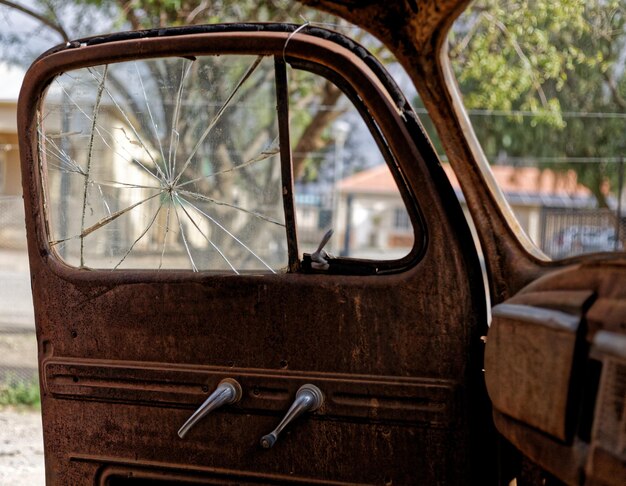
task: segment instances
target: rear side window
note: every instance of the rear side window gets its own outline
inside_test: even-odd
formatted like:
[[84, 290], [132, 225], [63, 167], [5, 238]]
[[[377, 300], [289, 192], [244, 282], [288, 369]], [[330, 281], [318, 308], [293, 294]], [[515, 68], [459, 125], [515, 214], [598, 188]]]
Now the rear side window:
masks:
[[450, 35], [449, 55], [460, 86], [470, 119], [497, 181], [524, 230], [539, 248], [551, 258], [558, 259], [588, 253], [623, 250], [626, 239], [626, 223], [623, 214], [626, 137], [626, 29], [626, 6], [620, 1], [542, 2], [478, 0], [456, 21]]

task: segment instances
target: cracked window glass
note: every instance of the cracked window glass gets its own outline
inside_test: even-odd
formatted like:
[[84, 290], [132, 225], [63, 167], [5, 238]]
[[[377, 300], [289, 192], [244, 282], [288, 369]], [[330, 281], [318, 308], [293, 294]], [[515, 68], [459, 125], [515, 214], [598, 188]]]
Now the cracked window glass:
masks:
[[40, 164], [47, 181], [46, 208], [51, 248], [68, 264], [80, 268], [123, 269], [129, 268], [210, 270], [225, 273], [282, 271], [287, 265], [287, 247], [281, 185], [281, 170], [273, 58], [252, 56], [207, 56], [195, 58], [170, 58], [125, 62], [70, 71], [57, 77], [49, 87], [40, 110], [38, 127]]

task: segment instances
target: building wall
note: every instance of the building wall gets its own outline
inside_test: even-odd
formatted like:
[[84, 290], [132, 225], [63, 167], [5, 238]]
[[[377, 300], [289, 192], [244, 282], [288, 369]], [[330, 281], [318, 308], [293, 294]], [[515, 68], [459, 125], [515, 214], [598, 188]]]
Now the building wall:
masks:
[[[405, 255], [413, 245], [413, 233], [410, 224], [408, 228], [397, 227], [395, 211], [405, 207], [399, 193], [353, 193], [351, 207], [350, 247], [356, 251], [352, 256], [387, 258], [398, 258]], [[537, 206], [512, 205], [512, 208], [523, 230], [538, 246], [541, 242], [541, 208]], [[339, 215], [332, 249], [339, 254], [340, 248], [343, 244], [346, 227], [347, 195], [342, 193], [339, 206]], [[470, 217], [465, 201], [461, 203], [466, 218]]]
[[513, 211], [520, 225], [529, 238], [538, 246], [541, 244], [541, 208], [538, 206], [533, 206], [511, 205]]
[[[392, 259], [404, 257], [413, 246], [413, 230], [410, 223], [406, 226], [396, 227], [396, 210], [402, 211], [405, 207], [399, 193], [360, 193], [352, 195], [350, 206], [350, 227], [349, 246], [351, 250], [349, 255], [354, 257], [384, 259]], [[342, 194], [339, 202], [338, 215], [332, 249], [338, 254], [343, 253], [347, 223], [348, 198], [346, 194]]]
[[20, 166], [16, 120], [16, 103], [0, 102], [0, 172], [0, 195], [5, 196], [18, 196], [22, 195]]

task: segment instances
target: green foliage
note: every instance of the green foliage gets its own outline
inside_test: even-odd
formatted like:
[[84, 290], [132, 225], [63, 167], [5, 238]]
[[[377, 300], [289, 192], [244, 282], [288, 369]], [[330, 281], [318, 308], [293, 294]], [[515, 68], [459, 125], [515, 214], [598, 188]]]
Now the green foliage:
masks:
[[25, 381], [12, 376], [0, 384], [0, 406], [17, 406], [40, 407], [40, 393], [39, 384], [36, 379]]
[[619, 1], [594, 0], [587, 2], [576, 0], [563, 0], [555, 2], [543, 0], [511, 0], [500, 2], [493, 0], [479, 0], [467, 11], [462, 20], [455, 25], [450, 52], [460, 82], [464, 89], [467, 107], [495, 110], [527, 110], [535, 112], [542, 123], [550, 123], [562, 126], [560, 93], [572, 79], [580, 80], [580, 74], [592, 71], [600, 73], [607, 71], [615, 60], [610, 57], [610, 49], [621, 34], [617, 33], [623, 25], [623, 18], [615, 13], [621, 9]]
[[197, 0], [73, 0], [75, 5], [95, 6], [100, 9], [110, 8], [113, 4], [117, 13], [117, 25], [122, 26], [129, 22], [133, 29], [144, 29], [167, 26], [177, 26], [198, 23], [232, 22], [243, 21], [282, 21], [301, 22], [300, 15], [306, 14], [307, 20], [316, 20], [321, 18], [325, 15], [289, 0], [240, 0], [236, 1], [220, 0], [205, 2]]
[[[473, 117], [474, 127], [491, 161], [503, 154], [540, 160], [615, 159], [621, 156], [625, 148], [624, 129], [625, 120], [612, 114], [626, 111], [626, 81], [624, 59], [626, 43], [626, 4], [620, 0], [561, 0], [556, 2], [545, 0], [479, 0], [457, 21], [451, 39], [451, 57], [468, 109], [496, 112]], [[588, 186], [596, 196], [600, 205], [606, 205], [602, 188], [615, 171], [606, 164], [598, 163], [586, 166], [578, 162], [553, 164], [558, 169], [573, 169], [578, 173], [579, 181]]]

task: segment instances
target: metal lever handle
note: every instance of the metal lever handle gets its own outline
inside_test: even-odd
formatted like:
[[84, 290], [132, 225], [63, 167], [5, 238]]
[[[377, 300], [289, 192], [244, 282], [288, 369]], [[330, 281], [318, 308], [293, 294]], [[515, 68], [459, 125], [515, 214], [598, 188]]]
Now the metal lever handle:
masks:
[[206, 415], [216, 409], [224, 405], [236, 403], [241, 399], [242, 391], [240, 384], [235, 380], [230, 378], [226, 378], [219, 383], [216, 389], [200, 406], [183, 425], [178, 432], [179, 437], [183, 438], [192, 427]]
[[334, 232], [331, 227], [324, 235], [316, 251], [310, 255], [312, 263], [312, 267], [316, 269], [322, 270], [326, 270], [330, 267], [327, 259], [333, 257], [323, 249], [330, 239]]
[[268, 449], [273, 446], [282, 430], [293, 420], [305, 412], [311, 412], [315, 411], [321, 407], [324, 401], [324, 395], [318, 387], [312, 384], [305, 384], [297, 391], [295, 399], [285, 416], [275, 429], [270, 433], [261, 438], [260, 443], [262, 447]]

